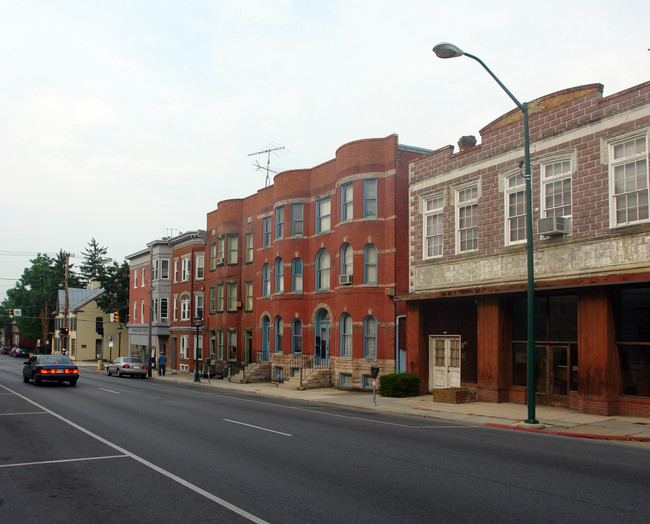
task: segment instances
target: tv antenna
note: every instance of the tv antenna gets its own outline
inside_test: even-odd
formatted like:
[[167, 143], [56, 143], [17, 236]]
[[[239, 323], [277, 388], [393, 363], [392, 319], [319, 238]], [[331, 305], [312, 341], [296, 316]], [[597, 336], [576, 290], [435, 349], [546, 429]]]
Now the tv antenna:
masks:
[[270, 173], [278, 174], [277, 172], [270, 169], [270, 156], [271, 152], [272, 152], [284, 149], [284, 146], [277, 147], [249, 154], [247, 156], [251, 156], [263, 154], [267, 153], [267, 167], [262, 166], [257, 160], [253, 165], [258, 169], [262, 169], [266, 171], [265, 187], [268, 187], [270, 184]]

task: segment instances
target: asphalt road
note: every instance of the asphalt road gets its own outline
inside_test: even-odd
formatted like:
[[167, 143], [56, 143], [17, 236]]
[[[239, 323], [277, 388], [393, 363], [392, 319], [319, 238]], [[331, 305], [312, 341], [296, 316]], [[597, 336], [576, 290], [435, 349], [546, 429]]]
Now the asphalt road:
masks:
[[437, 422], [241, 394], [169, 382], [111, 377], [82, 369], [78, 386], [23, 384], [21, 376], [22, 361], [0, 355], [0, 521], [5, 522], [164, 522], [191, 521], [214, 522], [617, 522], [647, 522], [650, 517], [650, 455], [646, 449], [617, 444]]

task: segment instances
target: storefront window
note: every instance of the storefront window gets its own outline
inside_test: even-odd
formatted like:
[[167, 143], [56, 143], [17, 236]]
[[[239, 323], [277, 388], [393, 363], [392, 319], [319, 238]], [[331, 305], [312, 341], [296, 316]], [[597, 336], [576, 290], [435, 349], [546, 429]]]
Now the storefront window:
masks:
[[617, 291], [612, 294], [612, 303], [614, 311], [617, 344], [619, 353], [623, 394], [628, 395], [650, 397], [650, 325], [647, 321], [650, 317], [650, 288], [632, 288]]

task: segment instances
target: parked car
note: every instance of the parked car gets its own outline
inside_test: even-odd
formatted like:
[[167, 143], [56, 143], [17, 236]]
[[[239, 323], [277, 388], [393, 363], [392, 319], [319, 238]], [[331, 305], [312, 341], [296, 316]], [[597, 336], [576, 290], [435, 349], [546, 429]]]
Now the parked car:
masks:
[[38, 385], [42, 382], [69, 382], [71, 386], [76, 386], [79, 376], [78, 368], [68, 357], [61, 355], [35, 355], [24, 364], [23, 371], [23, 382], [33, 381], [34, 385]]
[[133, 376], [138, 376], [145, 379], [147, 375], [147, 366], [143, 361], [138, 358], [132, 357], [119, 357], [112, 362], [106, 365], [106, 374], [109, 375], [115, 374], [119, 377], [124, 375]]
[[21, 348], [15, 348], [13, 354], [14, 358], [29, 358], [30, 356], [29, 352]]
[[13, 349], [9, 346], [2, 346], [1, 351], [2, 354], [9, 355], [11, 354], [11, 349]]

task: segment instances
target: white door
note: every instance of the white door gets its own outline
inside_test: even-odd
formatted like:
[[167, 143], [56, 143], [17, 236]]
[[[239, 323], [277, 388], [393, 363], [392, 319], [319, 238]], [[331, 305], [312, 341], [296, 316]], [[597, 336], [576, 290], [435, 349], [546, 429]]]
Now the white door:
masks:
[[459, 335], [448, 336], [446, 335], [430, 335], [429, 340], [429, 390], [436, 388], [447, 388], [460, 387], [460, 360], [461, 338]]

